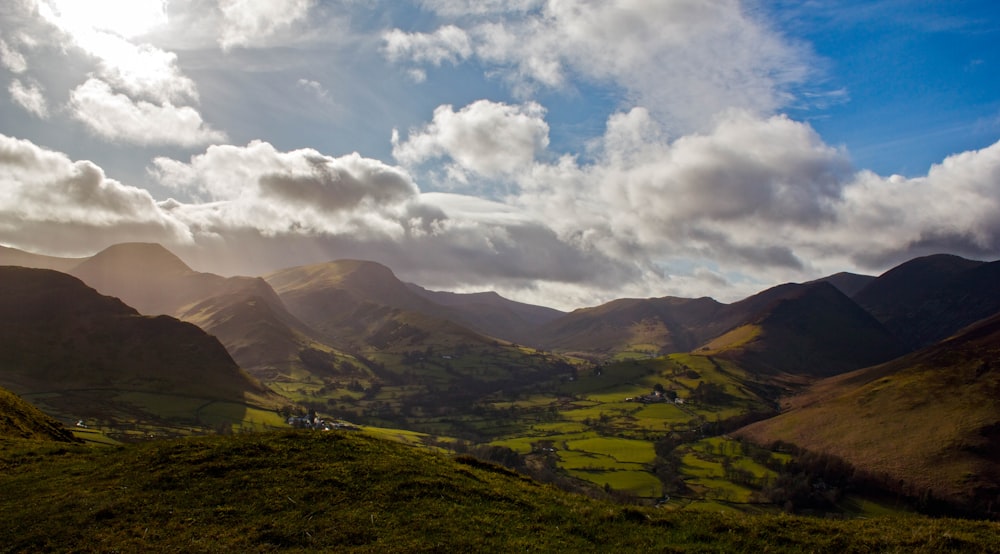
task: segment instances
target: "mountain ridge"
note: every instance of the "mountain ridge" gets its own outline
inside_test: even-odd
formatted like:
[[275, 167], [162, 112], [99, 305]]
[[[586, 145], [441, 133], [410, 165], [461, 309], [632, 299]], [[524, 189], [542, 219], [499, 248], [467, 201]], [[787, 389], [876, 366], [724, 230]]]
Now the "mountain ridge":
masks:
[[781, 415], [750, 425], [736, 433], [764, 445], [779, 440], [813, 451], [836, 455], [864, 471], [906, 483], [911, 495], [929, 494], [983, 510], [996, 510], [991, 505], [1000, 495], [1000, 408], [995, 398], [1000, 389], [1000, 313], [970, 326], [946, 340], [882, 364], [821, 380], [802, 393], [787, 399]]

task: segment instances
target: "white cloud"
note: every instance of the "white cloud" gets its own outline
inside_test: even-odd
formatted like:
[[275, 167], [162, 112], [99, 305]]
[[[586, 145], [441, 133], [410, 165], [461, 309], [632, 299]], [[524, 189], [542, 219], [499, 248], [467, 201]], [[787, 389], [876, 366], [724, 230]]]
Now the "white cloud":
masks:
[[[627, 93], [632, 104], [646, 107], [672, 131], [707, 130], [718, 113], [735, 108], [765, 115], [790, 102], [789, 89], [803, 81], [810, 72], [808, 56], [749, 14], [738, 0], [667, 0], [656, 2], [629, 0], [549, 0], [538, 10], [473, 18], [463, 29], [448, 25], [431, 34], [406, 32], [396, 29], [387, 34], [389, 60], [437, 64], [474, 57], [506, 77], [519, 94], [530, 94], [537, 86], [558, 88], [568, 86], [572, 78], [613, 84]], [[463, 9], [461, 3], [442, 2], [430, 4], [455, 14], [475, 14], [477, 10]], [[465, 40], [441, 40], [438, 35], [447, 29], [449, 36], [463, 36]]]
[[216, 221], [217, 226], [249, 226], [271, 234], [297, 229], [305, 233], [338, 233], [361, 231], [370, 227], [397, 235], [404, 224], [400, 221], [419, 192], [407, 173], [377, 161], [352, 154], [335, 159], [310, 149], [280, 152], [267, 142], [253, 141], [245, 147], [229, 146], [212, 146], [186, 163], [164, 158], [155, 159], [154, 175], [165, 185], [205, 197], [212, 202], [224, 202], [214, 211], [230, 221]]
[[0, 135], [0, 242], [31, 250], [68, 254], [89, 254], [112, 243], [138, 240], [161, 241], [167, 244], [179, 244], [190, 240], [186, 227], [162, 212], [147, 191], [125, 185], [106, 177], [100, 168], [88, 161], [72, 161], [63, 154], [47, 150], [27, 141]]
[[330, 92], [320, 83], [318, 81], [301, 78], [295, 83], [297, 87], [308, 92], [313, 95], [322, 102], [327, 103], [331, 102]]
[[484, 15], [517, 12], [526, 12], [536, 8], [543, 4], [543, 0], [422, 0], [421, 5], [437, 13], [442, 16], [453, 17], [472, 15]]
[[124, 90], [134, 97], [144, 98], [159, 102], [197, 101], [198, 97], [197, 87], [191, 79], [183, 75], [176, 64], [177, 55], [146, 44], [135, 45], [121, 38], [105, 34], [89, 45], [89, 52], [100, 58], [101, 62], [99, 73], [103, 78], [115, 86]]
[[84, 123], [96, 134], [112, 141], [124, 141], [142, 145], [163, 144], [190, 146], [225, 140], [225, 134], [210, 127], [204, 122], [196, 109], [185, 106], [175, 106], [168, 102], [159, 105], [144, 101], [135, 101], [123, 94], [115, 93], [107, 83], [95, 78], [91, 78], [71, 92], [69, 105], [74, 117]]
[[95, 2], [81, 2], [77, 0], [43, 0], [38, 3], [39, 12], [47, 19], [55, 23], [62, 28], [75, 34], [79, 32], [98, 31], [128, 38], [139, 36], [167, 23], [165, 0], [102, 0]]
[[[743, 284], [730, 292], [743, 295], [756, 286], [815, 277], [825, 272], [852, 269], [880, 271], [915, 256], [944, 251], [992, 259], [1000, 254], [1000, 143], [979, 151], [952, 156], [920, 178], [880, 177], [868, 171], [855, 171], [845, 153], [828, 145], [807, 125], [779, 115], [762, 119], [743, 112], [729, 112], [710, 132], [685, 136], [669, 142], [644, 110], [638, 109], [611, 117], [595, 161], [586, 165], [566, 156], [555, 163], [535, 163], [530, 173], [517, 176], [521, 192], [516, 202], [535, 219], [549, 222], [563, 240], [583, 250], [598, 250], [624, 263], [631, 259], [674, 275], [690, 275], [685, 287], [689, 293], [691, 280], [708, 275], [683, 268], [708, 263], [715, 281], [724, 275]], [[672, 289], [681, 283], [675, 278], [662, 284]], [[717, 284], [702, 287], [718, 290]]]
[[825, 249], [840, 252], [861, 266], [880, 267], [901, 262], [913, 256], [941, 252], [952, 252], [969, 256], [994, 258], [1000, 255], [1000, 171], [1000, 141], [984, 149], [956, 154], [933, 166], [926, 176], [908, 179], [898, 176], [884, 178], [867, 171], [859, 172], [845, 187], [843, 193], [844, 200], [838, 207], [838, 225], [828, 229], [830, 236], [812, 238], [818, 241], [823, 239]]
[[238, 47], [256, 47], [266, 42], [271, 36], [288, 29], [297, 22], [305, 18], [315, 3], [315, 0], [289, 0], [278, 2], [271, 0], [218, 0], [223, 17], [222, 27], [219, 42], [223, 49]]
[[41, 87], [37, 82], [30, 82], [26, 85], [18, 79], [14, 79], [8, 89], [12, 99], [16, 103], [29, 112], [40, 118], [44, 119], [48, 117], [48, 105]]
[[23, 55], [17, 50], [11, 46], [4, 40], [0, 38], [0, 63], [10, 71], [17, 74], [27, 71], [27, 62]]
[[440, 28], [433, 33], [407, 33], [395, 28], [383, 34], [384, 50], [386, 57], [391, 61], [410, 60], [416, 63], [428, 63], [435, 66], [439, 66], [445, 62], [455, 64], [469, 57], [473, 53], [469, 37], [465, 31], [453, 25], [447, 25]]
[[454, 161], [452, 175], [463, 181], [465, 171], [490, 178], [509, 176], [525, 170], [533, 164], [537, 155], [545, 151], [549, 143], [549, 128], [544, 119], [544, 110], [538, 103], [530, 102], [520, 105], [509, 105], [480, 99], [456, 112], [451, 106], [440, 106], [434, 112], [432, 122], [421, 129], [411, 130], [405, 141], [400, 142], [398, 136], [394, 139], [393, 156], [406, 165], [417, 165], [429, 160], [445, 156]]
[[[468, 196], [438, 193], [422, 194], [405, 171], [353, 154], [334, 158], [309, 149], [282, 152], [265, 142], [255, 141], [245, 146], [212, 146], [186, 163], [164, 158], [156, 159], [153, 174], [163, 184], [204, 198], [196, 203], [164, 205], [175, 218], [188, 224], [200, 244], [214, 253], [205, 260], [226, 259], [226, 250], [245, 252], [253, 245], [255, 269], [262, 271], [324, 259], [358, 257], [383, 262], [402, 274], [429, 286], [485, 285], [495, 283], [524, 286], [539, 278], [570, 282], [621, 279], [627, 272], [598, 252], [584, 252], [563, 241], [549, 227], [512, 206]], [[249, 260], [242, 259], [244, 271]]]
[[104, 80], [135, 97], [163, 103], [198, 99], [196, 84], [181, 72], [177, 65], [177, 55], [148, 44], [135, 44], [132, 38], [167, 22], [163, 1], [158, 0], [140, 1], [128, 0], [115, 0], [96, 4], [82, 3], [75, 0], [64, 0], [51, 5], [44, 2], [39, 5], [39, 14], [62, 32], [67, 45], [74, 45], [99, 61], [98, 75]]

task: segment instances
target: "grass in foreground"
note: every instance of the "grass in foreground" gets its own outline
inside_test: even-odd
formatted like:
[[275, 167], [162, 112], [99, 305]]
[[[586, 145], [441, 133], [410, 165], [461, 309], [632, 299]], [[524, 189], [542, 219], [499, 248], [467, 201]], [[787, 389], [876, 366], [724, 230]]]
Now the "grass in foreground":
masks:
[[1000, 525], [993, 523], [917, 518], [839, 521], [780, 516], [754, 516], [711, 513], [676, 513], [613, 505], [564, 493], [471, 458], [452, 458], [354, 432], [282, 432], [194, 438], [97, 449], [36, 442], [6, 441], [0, 452], [0, 551], [33, 552], [52, 550], [105, 551], [268, 551], [280, 548], [292, 551], [568, 551], [798, 552], [802, 551], [887, 552], [1000, 551]]

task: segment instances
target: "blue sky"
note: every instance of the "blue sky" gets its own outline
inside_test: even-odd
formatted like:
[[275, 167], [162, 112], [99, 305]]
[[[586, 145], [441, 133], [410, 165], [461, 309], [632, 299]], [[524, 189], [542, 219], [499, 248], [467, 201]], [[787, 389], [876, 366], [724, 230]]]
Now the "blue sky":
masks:
[[830, 143], [846, 145], [857, 165], [885, 174], [919, 175], [951, 153], [980, 148], [995, 141], [1000, 133], [1000, 72], [995, 71], [1000, 60], [1000, 28], [1000, 5], [987, 0], [944, 2], [924, 0], [894, 0], [873, 2], [792, 2], [775, 9], [790, 36], [807, 41], [828, 66], [829, 84], [845, 91], [845, 100], [824, 109], [790, 110], [791, 114], [809, 121]]
[[877, 273], [914, 256], [943, 251], [986, 260], [1000, 257], [1000, 11], [995, 2], [678, 0], [422, 0], [413, 2], [340, 0], [14, 0], [0, 8], [0, 243], [54, 255], [88, 255], [118, 241], [161, 241], [200, 271], [255, 275], [293, 265], [349, 257], [385, 262], [402, 277], [429, 287], [462, 291], [492, 289], [521, 300], [570, 309], [625, 296], [709, 296], [732, 301], [779, 282], [806, 280], [841, 270]]

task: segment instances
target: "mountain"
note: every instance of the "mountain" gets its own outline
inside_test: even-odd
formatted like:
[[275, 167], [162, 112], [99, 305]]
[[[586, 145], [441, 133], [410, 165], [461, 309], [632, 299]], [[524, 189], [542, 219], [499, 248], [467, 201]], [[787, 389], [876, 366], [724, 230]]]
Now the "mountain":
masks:
[[354, 357], [361, 365], [354, 370], [342, 371], [323, 380], [325, 390], [345, 389], [363, 393], [363, 399], [338, 393], [336, 398], [328, 398], [322, 408], [349, 418], [379, 416], [381, 421], [399, 422], [407, 413], [437, 415], [464, 413], [487, 396], [553, 380], [570, 373], [573, 368], [561, 357], [540, 352], [488, 336], [464, 326], [452, 307], [438, 304], [399, 280], [389, 268], [373, 262], [353, 260], [342, 260], [286, 269], [265, 277], [291, 313], [317, 331], [323, 342]]
[[330, 350], [319, 342], [315, 332], [290, 313], [275, 292], [262, 278], [234, 277], [226, 279], [223, 287], [212, 291], [212, 295], [188, 305], [174, 313], [178, 318], [195, 324], [218, 338], [241, 367], [257, 377], [267, 380], [275, 379], [282, 375], [290, 375], [303, 366], [301, 352], [309, 350]]
[[725, 330], [728, 323], [719, 319], [725, 312], [725, 305], [709, 298], [690, 299], [671, 297], [646, 299], [620, 299], [596, 307], [579, 309], [542, 325], [533, 331], [534, 337], [529, 343], [533, 346], [561, 351], [609, 356], [626, 351], [644, 351], [657, 354], [688, 351], [714, 335]]
[[515, 342], [524, 343], [531, 342], [535, 328], [565, 315], [565, 313], [551, 308], [517, 302], [505, 298], [494, 292], [486, 292], [462, 294], [449, 292], [431, 291], [414, 284], [407, 284], [411, 290], [439, 305], [451, 308], [449, 318], [483, 334]]
[[93, 418], [109, 421], [199, 425], [200, 414], [215, 414], [224, 420], [237, 421], [249, 407], [272, 409], [287, 403], [241, 370], [218, 341], [194, 325], [165, 316], [144, 317], [118, 299], [100, 295], [76, 278], [56, 271], [0, 266], [0, 353], [0, 384], [44, 406], [47, 412], [66, 418]]
[[[903, 346], [882, 325], [829, 282], [820, 281], [809, 284], [782, 285], [744, 301], [742, 309], [752, 305], [752, 315], [742, 324], [708, 342], [695, 352], [732, 360], [745, 369], [759, 372], [809, 376], [828, 376], [886, 361], [904, 353]], [[730, 309], [739, 307], [737, 302]]]
[[790, 399], [782, 415], [746, 427], [738, 433], [764, 445], [779, 440], [813, 451], [835, 455], [854, 465], [857, 469], [882, 478], [890, 484], [903, 483], [905, 491], [914, 496], [928, 495], [995, 513], [1000, 491], [1000, 403], [1000, 313], [968, 328], [949, 339], [884, 364], [829, 378], [812, 385], [806, 392]]
[[934, 255], [911, 260], [883, 274], [856, 294], [853, 298], [912, 349], [928, 346], [949, 336], [970, 324], [1000, 311], [1000, 270], [1000, 262], [986, 262], [967, 260], [953, 255]]
[[671, 297], [647, 299], [621, 299], [597, 307], [577, 310], [536, 329], [534, 345], [555, 350], [609, 356], [631, 351], [664, 354], [692, 351], [699, 354], [716, 355], [732, 360], [751, 371], [812, 376], [823, 376], [881, 362], [903, 353], [898, 341], [867, 313], [829, 282], [820, 280], [809, 284], [788, 284], [776, 286], [732, 304], [723, 304], [709, 298], [689, 299]]
[[28, 267], [44, 269], [50, 269], [64, 272], [68, 271], [86, 259], [84, 258], [65, 258], [41, 255], [27, 252], [12, 248], [0, 245], [0, 266], [6, 265]]
[[463, 342], [484, 343], [493, 341], [451, 320], [452, 311], [417, 293], [397, 278], [388, 267], [373, 262], [354, 260], [341, 260], [286, 269], [264, 277], [292, 313], [316, 331], [330, 344], [354, 352], [370, 348], [400, 350], [425, 347], [425, 340], [431, 338], [435, 344], [452, 347]]
[[73, 435], [58, 422], [10, 391], [0, 387], [0, 437], [11, 438], [46, 440], [64, 442], [77, 442]]
[[273, 290], [262, 278], [226, 277], [194, 271], [178, 257], [159, 244], [143, 243], [125, 243], [112, 246], [81, 263], [70, 272], [103, 293], [121, 298], [126, 303], [149, 315], [166, 314], [196, 324], [207, 332], [218, 337], [238, 364], [255, 376], [269, 381], [306, 370], [301, 354], [306, 351], [329, 352], [330, 348], [319, 343], [316, 333], [289, 312]]
[[847, 272], [841, 272], [815, 280], [807, 284], [819, 282], [827, 282], [834, 286], [846, 296], [853, 297], [865, 287], [874, 281], [876, 277], [868, 275], [863, 275]]
[[124, 243], [111, 246], [84, 261], [69, 272], [103, 294], [115, 296], [145, 315], [173, 315], [189, 304], [217, 294], [227, 287], [226, 278], [217, 275], [195, 272], [178, 257], [161, 245], [154, 243]]

